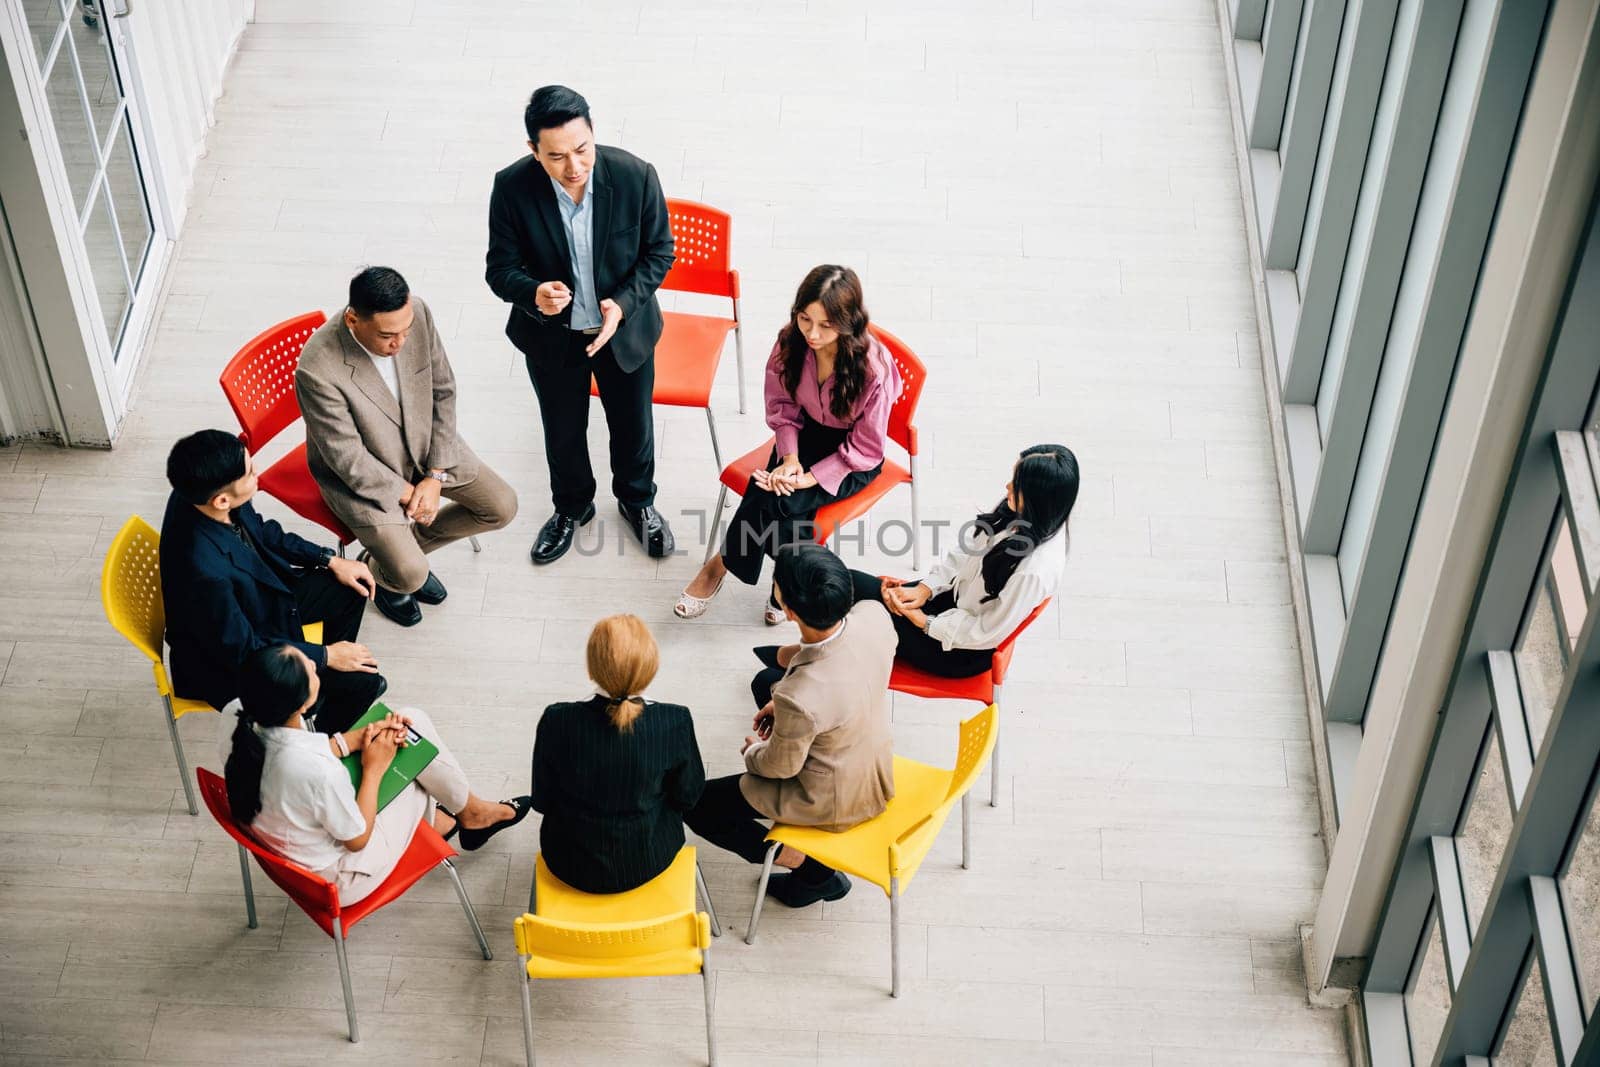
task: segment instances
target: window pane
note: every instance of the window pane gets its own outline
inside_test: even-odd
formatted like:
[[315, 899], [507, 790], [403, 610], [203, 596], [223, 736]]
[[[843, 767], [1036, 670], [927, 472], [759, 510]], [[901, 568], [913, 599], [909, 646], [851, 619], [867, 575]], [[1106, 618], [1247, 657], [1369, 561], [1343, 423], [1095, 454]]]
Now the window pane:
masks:
[[108, 48], [104, 24], [97, 16], [91, 20], [81, 17], [70, 20], [69, 25], [77, 58], [94, 123], [94, 131], [97, 143], [103, 146], [109, 134], [120, 96], [119, 88]]
[[1581, 994], [1587, 1018], [1593, 1016], [1600, 997], [1600, 804], [1591, 804], [1587, 818], [1569, 860], [1567, 871], [1560, 882], [1564, 913], [1569, 935], [1577, 960]]
[[75, 64], [65, 47], [53, 67], [45, 88], [46, 99], [61, 150], [63, 161], [76, 207], [81, 213], [98, 165], [75, 72]]
[[1536, 955], [1531, 961], [1523, 986], [1507, 1025], [1499, 1053], [1492, 1058], [1493, 1067], [1561, 1067], [1554, 1050], [1553, 1035], [1550, 1027], [1538, 960]]
[[108, 205], [109, 201], [103, 192], [97, 196], [89, 222], [84, 233], [84, 242], [108, 336], [114, 346], [118, 343], [123, 322], [130, 300], [118, 235]]
[[60, 0], [23, 0], [22, 6], [24, 15], [34, 42], [38, 62], [42, 68], [62, 20]]
[[1435, 911], [1430, 916], [1424, 950], [1405, 1000], [1408, 1030], [1415, 1063], [1431, 1063], [1453, 998], [1448, 983], [1442, 944]]
[[1566, 655], [1559, 632], [1552, 585], [1547, 572], [1536, 593], [1533, 608], [1514, 655], [1533, 752], [1537, 754], [1562, 684]]
[[1476, 936], [1489, 893], [1492, 887], [1511, 828], [1513, 815], [1504, 774], [1504, 768], [1498, 736], [1491, 727], [1470, 805], [1459, 829], [1456, 844], [1464, 896], [1472, 935]]
[[136, 283], [152, 233], [151, 225], [139, 170], [131, 144], [131, 129], [125, 116], [107, 162], [106, 182], [114, 206], [123, 246], [132, 276]]

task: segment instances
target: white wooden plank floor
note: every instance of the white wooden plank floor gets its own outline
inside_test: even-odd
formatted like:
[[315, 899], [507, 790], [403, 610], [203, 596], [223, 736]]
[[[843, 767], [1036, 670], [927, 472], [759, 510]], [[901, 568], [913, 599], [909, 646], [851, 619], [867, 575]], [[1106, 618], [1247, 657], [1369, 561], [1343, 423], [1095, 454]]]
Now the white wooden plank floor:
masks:
[[[873, 317], [914, 345], [931, 369], [921, 413], [924, 518], [959, 523], [1000, 496], [1016, 451], [1039, 440], [1069, 443], [1085, 472], [1066, 589], [1022, 644], [1013, 669], [1000, 808], [976, 807], [975, 869], [962, 873], [952, 824], [905, 900], [905, 996], [887, 997], [887, 905], [871, 886], [797, 915], [769, 906], [758, 945], [741, 943], [756, 871], [715, 852], [701, 852], [727, 933], [716, 948], [716, 1012], [728, 1062], [990, 1062], [1119, 1065], [1346, 1063], [1341, 1016], [1306, 1006], [1296, 934], [1311, 915], [1324, 872], [1217, 30], [1211, 0], [691, 0], [598, 0], [562, 8], [500, 0], [261, 0], [227, 80], [133, 415], [109, 455], [12, 446], [0, 458], [0, 1062], [518, 1062], [521, 1056], [511, 922], [526, 899], [538, 834], [532, 820], [460, 865], [498, 957], [481, 962], [447, 884], [435, 877], [355, 930], [350, 952], [365, 1041], [349, 1046], [329, 942], [259, 878], [260, 929], [245, 929], [234, 850], [208, 818], [186, 813], [145, 662], [104, 623], [95, 594], [105, 546], [130, 511], [159, 521], [168, 444], [192, 428], [232, 425], [215, 377], [236, 347], [266, 325], [312, 307], [338, 308], [348, 276], [368, 262], [398, 267], [448, 330], [465, 435], [523, 494], [514, 529], [434, 557], [451, 599], [410, 632], [371, 614], [365, 629], [399, 700], [430, 708], [486, 794], [523, 793], [538, 709], [584, 690], [581, 643], [598, 614], [629, 608], [651, 621], [665, 653], [656, 695], [692, 705], [710, 772], [736, 770], [762, 594], [733, 588], [696, 624], [674, 622], [669, 606], [701, 554], [700, 520], [715, 499], [714, 465], [700, 412], [660, 410], [660, 500], [688, 553], [657, 565], [609, 523], [568, 560], [535, 572], [525, 553], [549, 506], [535, 403], [481, 269], [491, 174], [522, 152], [521, 105], [538, 83], [571, 83], [591, 99], [599, 137], [652, 159], [670, 196], [707, 200], [733, 212], [753, 383], [798, 279], [816, 262], [843, 261], [863, 272]], [[695, 1063], [703, 1054], [699, 991], [690, 979], [552, 986], [535, 991], [547, 1063]], [[962, 707], [895, 697], [896, 743], [908, 755], [948, 764]], [[891, 553], [910, 503], [899, 490], [845, 555], [868, 566], [910, 570]], [[764, 433], [756, 406], [739, 416], [730, 353], [714, 401], [729, 456]], [[215, 719], [190, 715], [181, 727], [192, 764], [209, 765]]]

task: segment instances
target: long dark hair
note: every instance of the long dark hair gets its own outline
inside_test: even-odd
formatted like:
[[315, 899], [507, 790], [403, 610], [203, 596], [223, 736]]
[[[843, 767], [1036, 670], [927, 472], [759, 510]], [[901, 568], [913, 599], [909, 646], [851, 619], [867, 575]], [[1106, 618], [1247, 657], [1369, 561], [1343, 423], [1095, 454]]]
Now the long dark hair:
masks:
[[266, 752], [256, 727], [281, 727], [310, 700], [310, 677], [305, 665], [292, 647], [286, 645], [257, 650], [246, 658], [240, 676], [241, 709], [232, 737], [232, 747], [224, 769], [224, 777], [232, 815], [240, 825], [250, 825], [261, 809], [260, 787]]
[[1079, 492], [1079, 462], [1069, 448], [1056, 444], [1040, 444], [1024, 449], [1015, 464], [1012, 479], [1013, 495], [1021, 501], [1021, 511], [1013, 510], [1004, 499], [992, 510], [976, 516], [976, 525], [992, 538], [991, 546], [985, 554], [981, 568], [987, 600], [997, 597], [1018, 567], [1040, 545], [1063, 531]]
[[869, 318], [859, 277], [849, 267], [826, 264], [813, 268], [806, 276], [796, 292], [789, 322], [780, 333], [779, 344], [783, 359], [781, 371], [784, 387], [792, 398], [796, 395], [809, 346], [803, 332], [796, 325], [796, 317], [813, 303], [820, 303], [825, 310], [829, 323], [839, 334], [832, 378], [833, 388], [829, 408], [835, 418], [846, 419], [865, 390], [869, 371], [868, 354], [870, 347]]

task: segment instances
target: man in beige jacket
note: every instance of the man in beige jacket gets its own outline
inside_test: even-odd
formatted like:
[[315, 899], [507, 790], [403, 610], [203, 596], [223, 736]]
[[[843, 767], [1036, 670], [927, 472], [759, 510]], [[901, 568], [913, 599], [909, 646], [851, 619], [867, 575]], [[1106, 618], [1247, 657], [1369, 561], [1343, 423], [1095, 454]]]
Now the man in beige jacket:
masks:
[[512, 488], [473, 453], [455, 429], [455, 380], [429, 308], [411, 294], [403, 276], [388, 267], [367, 267], [350, 281], [348, 307], [317, 330], [306, 343], [295, 374], [296, 393], [307, 430], [307, 462], [330, 509], [356, 534], [378, 586], [374, 601], [385, 616], [405, 627], [421, 620], [420, 603], [439, 604], [446, 596], [445, 587], [431, 571], [425, 555], [453, 541], [506, 527], [517, 513], [517, 497]]
[[[746, 773], [708, 781], [700, 801], [684, 820], [702, 838], [757, 864], [765, 861], [767, 828], [758, 819], [843, 831], [883, 812], [894, 793], [892, 743], [887, 685], [898, 639], [883, 604], [867, 601], [852, 607], [853, 589], [849, 570], [829, 549], [810, 543], [782, 548], [776, 558], [775, 587], [785, 614], [799, 625], [801, 643], [787, 656], [783, 676], [768, 688], [763, 676], [757, 676], [755, 733], [743, 742]], [[843, 897], [852, 886], [848, 877], [784, 845], [775, 862], [793, 873], [773, 877], [768, 893], [791, 908]]]

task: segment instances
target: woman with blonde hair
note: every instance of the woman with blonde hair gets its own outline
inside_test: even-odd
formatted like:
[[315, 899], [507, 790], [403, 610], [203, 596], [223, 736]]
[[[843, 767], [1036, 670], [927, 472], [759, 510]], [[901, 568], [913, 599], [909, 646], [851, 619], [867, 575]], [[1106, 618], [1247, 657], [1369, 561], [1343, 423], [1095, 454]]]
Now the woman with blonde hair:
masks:
[[704, 769], [688, 708], [646, 699], [642, 694], [658, 672], [659, 652], [647, 625], [635, 615], [621, 614], [601, 619], [592, 629], [587, 645], [587, 669], [598, 691], [589, 700], [550, 704], [539, 721], [533, 753], [532, 806], [543, 814], [540, 846], [549, 871], [566, 884], [588, 893], [617, 893], [637, 888], [666, 870], [684, 844], [683, 813], [695, 806], [705, 785]]

